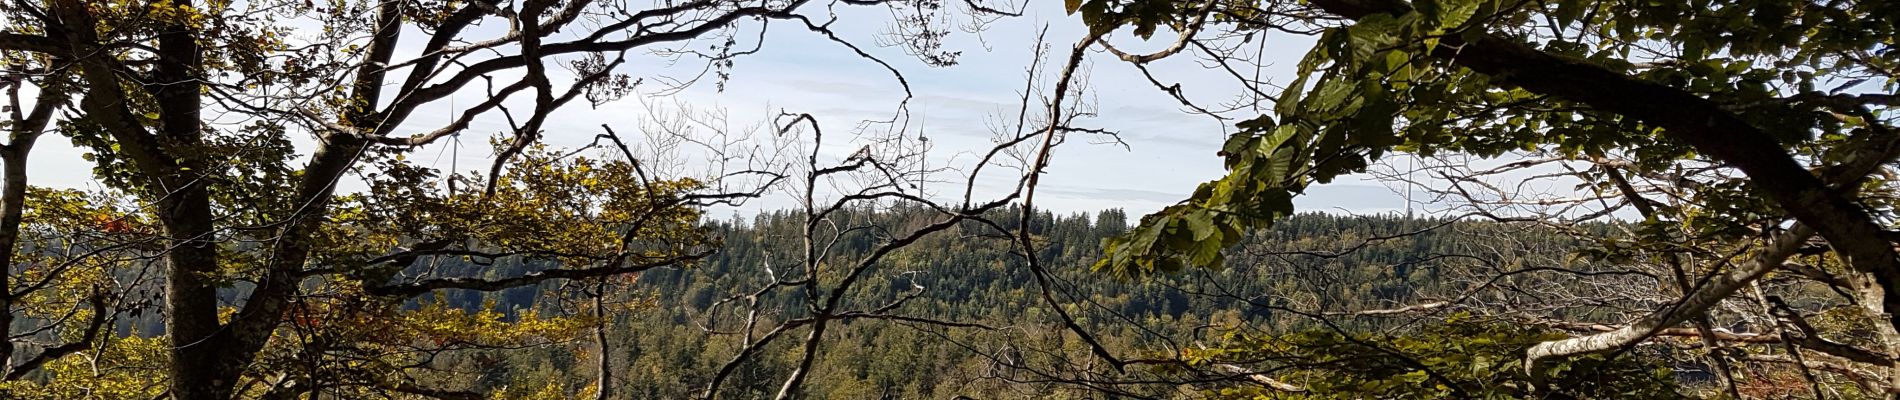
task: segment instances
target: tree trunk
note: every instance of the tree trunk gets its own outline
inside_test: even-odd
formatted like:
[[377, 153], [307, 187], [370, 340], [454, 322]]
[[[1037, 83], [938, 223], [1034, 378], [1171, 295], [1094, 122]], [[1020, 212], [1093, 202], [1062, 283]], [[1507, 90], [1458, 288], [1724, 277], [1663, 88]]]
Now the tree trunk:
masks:
[[[171, 340], [171, 392], [176, 399], [229, 399], [245, 364], [224, 362], [228, 334], [218, 320], [219, 252], [209, 190], [201, 175], [208, 172], [202, 159], [202, 106], [200, 73], [203, 55], [193, 29], [180, 22], [161, 25], [154, 76], [158, 84], [152, 91], [159, 112], [158, 141], [160, 153], [174, 159], [181, 167], [158, 176], [156, 180], [164, 186], [155, 189], [157, 213], [170, 240], [167, 261], [167, 330]], [[191, 0], [171, 0], [175, 7], [192, 7]]]
[[[1878, 318], [1891, 318], [1891, 310], [1886, 307], [1888, 294], [1875, 280], [1871, 274], [1849, 273], [1846, 277], [1867, 316]], [[1874, 324], [1878, 348], [1889, 354], [1900, 354], [1900, 332], [1896, 332], [1895, 326], [1884, 324]], [[1889, 388], [1900, 388], [1900, 364], [1889, 363], [1885, 368], [1887, 381], [1881, 382]]]
[[611, 398], [612, 378], [610, 345], [608, 338], [607, 331], [611, 325], [611, 318], [606, 314], [603, 299], [607, 294], [606, 278], [598, 278], [595, 295], [592, 300], [593, 312], [597, 320], [594, 332], [594, 338], [599, 351], [596, 366], [597, 378], [595, 400], [606, 400]]
[[34, 142], [30, 139], [23, 141], [16, 133], [15, 139], [0, 150], [0, 163], [4, 164], [4, 181], [0, 189], [0, 333], [5, 333], [7, 338], [0, 338], [0, 363], [5, 363], [0, 374], [11, 373], [12, 359], [15, 349], [11, 327], [14, 319], [12, 312], [11, 280], [19, 231], [23, 221], [23, 210], [27, 180], [25, 172], [27, 152]]
[[20, 114], [19, 85], [9, 88], [9, 97], [15, 109], [11, 118], [13, 126], [8, 143], [0, 144], [0, 173], [4, 174], [4, 182], [0, 184], [0, 330], [6, 337], [0, 339], [0, 369], [0, 376], [13, 373], [12, 357], [15, 351], [11, 328], [14, 318], [11, 312], [13, 297], [11, 279], [14, 267], [14, 254], [19, 243], [19, 233], [23, 220], [24, 204], [28, 182], [26, 161], [37, 139], [45, 130], [57, 105], [63, 101], [60, 94], [42, 90], [31, 112], [24, 115]]
[[170, 386], [174, 398], [185, 400], [221, 400], [229, 398], [242, 368], [221, 362], [226, 340], [217, 317], [218, 305], [215, 280], [218, 258], [216, 243], [212, 239], [208, 195], [200, 185], [193, 185], [174, 194], [176, 200], [161, 202], [160, 220], [164, 225], [171, 240], [172, 248], [167, 255], [167, 333], [171, 339]]

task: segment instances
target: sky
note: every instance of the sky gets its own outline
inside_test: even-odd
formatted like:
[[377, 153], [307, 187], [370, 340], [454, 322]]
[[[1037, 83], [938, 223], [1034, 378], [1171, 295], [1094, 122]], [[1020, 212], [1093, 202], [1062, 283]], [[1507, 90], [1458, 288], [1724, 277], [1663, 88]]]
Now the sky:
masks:
[[[690, 60], [671, 62], [659, 54], [630, 54], [624, 72], [643, 80], [642, 94], [592, 108], [579, 100], [549, 120], [547, 142], [560, 147], [586, 145], [605, 123], [620, 132], [652, 131], [660, 117], [684, 111], [710, 123], [692, 127], [704, 135], [720, 129], [734, 134], [750, 132], [755, 141], [771, 135], [770, 118], [785, 111], [815, 115], [829, 137], [819, 153], [835, 162], [862, 146], [865, 138], [850, 135], [865, 121], [892, 119], [904, 94], [896, 78], [885, 68], [826, 38], [789, 23], [769, 24], [758, 52], [736, 60], [723, 87], [709, 77], [680, 91], [663, 91], [657, 83], [694, 76], [700, 69]], [[1087, 94], [1098, 114], [1076, 125], [1117, 131], [1125, 146], [1078, 136], [1055, 149], [1037, 195], [1037, 205], [1061, 213], [1121, 208], [1140, 216], [1184, 199], [1199, 183], [1219, 178], [1224, 172], [1216, 155], [1232, 124], [1190, 114], [1132, 67], [1100, 51], [1089, 51], [1085, 65]], [[992, 20], [980, 32], [954, 31], [944, 48], [961, 53], [956, 66], [930, 67], [896, 47], [878, 45], [881, 35], [892, 30], [890, 10], [838, 5], [836, 32], [901, 71], [914, 96], [907, 105], [907, 135], [929, 137], [931, 164], [952, 168], [946, 177], [971, 169], [976, 152], [989, 148], [998, 121], [1012, 121], [1026, 82], [1035, 37], [1042, 32], [1053, 49], [1065, 50], [1083, 36], [1081, 22], [1063, 11], [1059, 2], [1031, 1], [1023, 16]], [[1295, 202], [1300, 211], [1375, 213], [1405, 210], [1404, 196], [1391, 188], [1358, 176], [1312, 188]], [[87, 164], [63, 138], [50, 135], [42, 139], [29, 165], [35, 185], [97, 189]], [[1180, 83], [1195, 102], [1214, 103], [1232, 99], [1240, 88], [1185, 56], [1151, 64], [1157, 77]], [[487, 166], [494, 153], [480, 138], [415, 150], [412, 158], [440, 168], [471, 170]], [[1308, 38], [1269, 35], [1262, 50], [1271, 64], [1260, 72], [1274, 82], [1290, 82], [1293, 65], [1312, 43]], [[458, 93], [453, 100], [421, 109], [408, 124], [415, 131], [428, 131], [484, 96], [472, 90]], [[717, 166], [688, 149], [673, 166], [680, 174], [715, 173]], [[795, 205], [796, 201], [782, 191], [730, 211], [740, 214]], [[1146, 43], [1123, 32], [1114, 41], [1130, 50], [1153, 50], [1174, 37], [1165, 31]], [[997, 190], [1019, 175], [1018, 171], [988, 170], [977, 191]], [[944, 197], [959, 193], [961, 184], [927, 183], [927, 191]], [[477, 120], [470, 132], [499, 132], [505, 127], [500, 120]], [[759, 24], [753, 21], [741, 28], [741, 47], [755, 43]], [[414, 55], [421, 40], [407, 40], [397, 56]]]

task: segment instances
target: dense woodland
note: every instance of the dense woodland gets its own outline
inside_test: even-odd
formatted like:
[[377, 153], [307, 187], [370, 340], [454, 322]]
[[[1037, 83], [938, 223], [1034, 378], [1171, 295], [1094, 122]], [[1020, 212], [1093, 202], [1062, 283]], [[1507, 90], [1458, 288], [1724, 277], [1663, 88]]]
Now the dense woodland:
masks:
[[[1508, 330], [1498, 348], [1472, 350], [1465, 355], [1504, 358], [1530, 344], [1529, 338], [1563, 329], [1476, 309], [1437, 308], [1399, 317], [1338, 315], [1316, 318], [1289, 313], [1387, 309], [1453, 297], [1479, 284], [1463, 278], [1486, 276], [1479, 264], [1442, 259], [1451, 254], [1483, 255], [1495, 263], [1562, 260], [1586, 242], [1544, 230], [1516, 231], [1508, 254], [1486, 253], [1487, 243], [1508, 229], [1495, 223], [1384, 216], [1301, 215], [1251, 236], [1230, 261], [1233, 267], [1206, 278], [1220, 279], [1218, 288], [1193, 277], [1144, 282], [1121, 282], [1088, 269], [1100, 256], [1100, 241], [1124, 232], [1130, 223], [1119, 209], [1093, 214], [1034, 213], [1037, 240], [1044, 242], [1041, 261], [1059, 271], [1081, 324], [1107, 344], [1134, 349], [1162, 341], [1222, 342], [1243, 331], [1260, 334], [1328, 333], [1326, 323], [1353, 334], [1390, 341], [1384, 335], [1423, 335], [1434, 340], [1461, 340], [1444, 329], [1495, 329], [1524, 323], [1528, 329]], [[858, 322], [843, 326], [836, 342], [817, 363], [807, 394], [816, 398], [1090, 398], [1088, 388], [1033, 381], [1040, 365], [1018, 364], [1026, 351], [1076, 351], [1038, 299], [1035, 281], [1001, 242], [963, 235], [945, 235], [917, 243], [889, 257], [883, 273], [851, 297], [870, 306], [917, 295], [901, 307], [906, 316], [985, 324], [981, 329], [951, 329], [919, 323]], [[721, 252], [694, 265], [646, 272], [615, 296], [630, 306], [612, 316], [611, 361], [628, 372], [613, 384], [632, 398], [691, 398], [731, 355], [730, 341], [708, 334], [708, 319], [730, 318], [714, 306], [764, 277], [769, 254], [797, 248], [799, 219], [794, 213], [778, 212], [714, 223], [713, 230], [723, 239]], [[582, 341], [539, 349], [494, 351], [486, 369], [456, 362], [486, 390], [540, 390], [553, 383], [562, 392], [580, 391], [593, 383], [590, 345]], [[551, 286], [493, 293], [449, 292], [440, 300], [461, 309], [556, 312], [559, 306], [536, 303]], [[768, 378], [793, 369], [796, 348], [781, 345], [738, 374], [728, 392], [742, 398], [771, 396], [777, 389]], [[1707, 366], [1690, 363], [1671, 365], [1655, 354], [1628, 355], [1621, 373], [1646, 374], [1654, 388], [1671, 389], [1677, 376], [1706, 386]], [[839, 221], [875, 219], [899, 226], [920, 223], [929, 213], [903, 209], [874, 211], [866, 209], [839, 213]], [[1213, 381], [1188, 387], [1135, 388], [1131, 396], [1165, 396], [1235, 387], [1236, 383]], [[841, 254], [858, 255], [871, 250], [875, 234], [845, 238], [836, 248]], [[769, 310], [801, 307], [805, 300], [795, 293], [760, 306]], [[1440, 349], [1396, 349], [1408, 357], [1441, 357]], [[458, 273], [516, 274], [508, 268], [471, 267]], [[1500, 378], [1474, 373], [1467, 385]], [[1326, 370], [1315, 357], [1313, 371]], [[1399, 379], [1374, 375], [1368, 381]], [[981, 232], [973, 223], [962, 232]]]
[[[1874, 0], [837, 0], [4, 0], [0, 14], [0, 398], [44, 399], [1225, 398], [1900, 398], [1900, 20], [1900, 1]], [[1221, 173], [1146, 215], [1051, 213], [1044, 177], [1098, 171], [1069, 157], [1218, 132]], [[876, 71], [841, 89], [877, 115], [836, 115], [823, 104], [789, 103], [747, 122], [691, 102], [691, 89], [724, 96], [729, 82], [785, 76], [738, 67], [792, 37], [830, 47], [837, 63]], [[1022, 58], [1009, 95], [988, 99], [987, 142], [927, 136], [920, 117], [946, 82], [924, 85], [917, 71], [954, 67], [975, 51]], [[1407, 217], [1312, 214], [1293, 199], [1350, 178], [1406, 192]], [[1210, 124], [1156, 128], [1103, 114], [1132, 97]], [[1113, 157], [1163, 172], [1190, 160]], [[765, 205], [780, 210], [723, 219], [708, 213]], [[576, 126], [583, 112], [610, 120]], [[447, 150], [448, 166], [423, 159]]]

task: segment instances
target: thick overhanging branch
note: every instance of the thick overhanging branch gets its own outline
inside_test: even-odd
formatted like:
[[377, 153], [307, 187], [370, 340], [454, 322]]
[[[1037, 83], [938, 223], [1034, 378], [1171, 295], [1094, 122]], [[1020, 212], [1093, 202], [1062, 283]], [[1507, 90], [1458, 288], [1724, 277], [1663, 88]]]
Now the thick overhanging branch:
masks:
[[1778, 268], [1814, 231], [1798, 223], [1793, 229], [1773, 236], [1752, 261], [1740, 264], [1726, 274], [1717, 275], [1675, 304], [1640, 318], [1627, 326], [1607, 332], [1574, 338], [1540, 343], [1526, 350], [1525, 366], [1535, 380], [1543, 373], [1537, 364], [1546, 359], [1615, 350], [1639, 343], [1665, 329], [1673, 327], [1705, 312], [1745, 287], [1751, 282]]
[[[1836, 190], [1796, 161], [1768, 131], [1748, 123], [1718, 103], [1680, 89], [1640, 79], [1593, 64], [1548, 54], [1522, 43], [1479, 31], [1445, 36], [1432, 55], [1497, 79], [1502, 83], [1621, 115], [1661, 128], [1670, 137], [1688, 143], [1698, 151], [1747, 174], [1754, 186], [1800, 222], [1797, 232], [1810, 228], [1826, 238], [1836, 252], [1858, 271], [1872, 275], [1886, 293], [1900, 289], [1900, 263], [1890, 242], [1881, 237], [1882, 227], [1843, 190]], [[1682, 304], [1644, 317], [1622, 330], [1536, 345], [1526, 353], [1526, 366], [1535, 376], [1539, 359], [1603, 351], [1633, 344], [1664, 328], [1672, 327], [1702, 312], [1780, 264], [1807, 234], [1777, 237], [1757, 260], [1719, 277], [1683, 299]], [[1315, 0], [1312, 4], [1327, 12], [1356, 20], [1376, 13], [1403, 14], [1412, 8], [1401, 0]], [[1884, 296], [1885, 310], [1900, 309], [1900, 296]], [[1889, 312], [1889, 324], [1900, 322]]]
[[12, 33], [0, 33], [0, 50], [36, 52], [50, 54], [63, 54], [64, 49], [53, 39], [46, 36]]
[[[1882, 353], [1828, 340], [1817, 336], [1805, 334], [1799, 336], [1787, 334], [1786, 339], [1803, 349], [1830, 355], [1851, 361], [1876, 365], [1886, 365], [1894, 361], [1891, 357]], [[1711, 338], [1717, 341], [1755, 345], [1769, 345], [1781, 343], [1784, 339], [1784, 335], [1776, 334], [1743, 334], [1717, 330], [1712, 332]], [[1626, 328], [1597, 324], [1555, 323], [1556, 327], [1560, 329], [1598, 333], [1614, 332]], [[1673, 327], [1656, 330], [1651, 337], [1661, 337], [1701, 338], [1703, 334], [1696, 328]]]
[[1323, 312], [1319, 315], [1334, 316], [1386, 316], [1428, 312], [1438, 311], [1455, 305], [1455, 303], [1446, 301], [1434, 301], [1421, 304], [1403, 306], [1395, 308], [1332, 312]]
[[[1864, 210], [1844, 194], [1829, 187], [1784, 150], [1769, 132], [1750, 124], [1712, 100], [1672, 87], [1639, 79], [1594, 64], [1552, 55], [1515, 41], [1484, 33], [1445, 36], [1433, 56], [1493, 77], [1504, 83], [1625, 116], [1665, 129], [1664, 134], [1692, 145], [1698, 151], [1744, 172], [1756, 187], [1798, 220], [1827, 238], [1836, 251], [1858, 271], [1872, 274], [1889, 293], [1900, 289], [1900, 261], [1890, 243], [1881, 237], [1882, 227]], [[1400, 0], [1316, 0], [1312, 3], [1327, 12], [1356, 20], [1375, 13], [1402, 14], [1412, 7]], [[1887, 296], [1888, 309], [1900, 308], [1900, 296]]]
[[1232, 364], [1216, 364], [1229, 372], [1237, 374], [1246, 379], [1278, 391], [1296, 393], [1300, 393], [1308, 391], [1305, 387], [1289, 383], [1275, 379], [1264, 373], [1255, 372], [1243, 366]]

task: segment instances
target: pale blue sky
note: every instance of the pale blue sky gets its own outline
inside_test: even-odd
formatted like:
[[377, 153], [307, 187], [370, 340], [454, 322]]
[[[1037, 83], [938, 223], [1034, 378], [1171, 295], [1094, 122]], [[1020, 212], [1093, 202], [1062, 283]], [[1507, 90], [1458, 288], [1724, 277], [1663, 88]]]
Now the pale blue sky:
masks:
[[[771, 135], [762, 123], [781, 111], [815, 114], [834, 138], [820, 152], [839, 159], [862, 145], [840, 140], [863, 120], [890, 119], [902, 94], [890, 72], [843, 47], [786, 22], [771, 25], [761, 52], [738, 59], [723, 92], [707, 81], [671, 96], [624, 100], [592, 109], [580, 101], [550, 121], [548, 139], [555, 145], [573, 146], [588, 142], [604, 122], [623, 132], [637, 132], [650, 105], [687, 106], [702, 112], [722, 112], [731, 129], [757, 128], [757, 135]], [[1129, 146], [1089, 144], [1083, 137], [1057, 148], [1038, 195], [1038, 205], [1061, 212], [1122, 208], [1141, 215], [1185, 198], [1196, 185], [1223, 174], [1216, 152], [1226, 134], [1224, 123], [1189, 114], [1131, 67], [1098, 51], [1089, 52], [1089, 93], [1101, 114], [1079, 124], [1119, 131]], [[990, 147], [990, 124], [1000, 116], [1013, 116], [1036, 34], [1046, 26], [1051, 47], [1064, 50], [1081, 37], [1080, 22], [1063, 12], [1059, 2], [1037, 1], [1021, 17], [996, 20], [980, 33], [956, 32], [946, 49], [963, 52], [958, 65], [932, 69], [896, 48], [876, 46], [877, 35], [887, 30], [888, 10], [839, 6], [838, 33], [903, 70], [916, 96], [909, 106], [912, 131], [919, 130], [936, 146], [930, 157], [943, 165], [970, 164], [974, 153]], [[1296, 202], [1302, 210], [1378, 212], [1404, 209], [1402, 197], [1382, 185], [1358, 179], [1346, 179], [1314, 189]], [[46, 137], [30, 161], [34, 185], [95, 188], [88, 166], [62, 137]], [[1232, 99], [1239, 87], [1182, 56], [1151, 65], [1158, 76], [1180, 82], [1196, 101], [1211, 103]], [[439, 146], [417, 150], [412, 157], [446, 168], [452, 162], [463, 170], [486, 166], [492, 155], [483, 140], [464, 139], [455, 161]], [[1310, 42], [1301, 37], [1269, 36], [1265, 50], [1273, 64], [1261, 73], [1283, 83]], [[652, 54], [629, 54], [628, 73], [655, 83], [660, 76], [689, 76], [698, 69], [671, 66]], [[434, 129], [455, 109], [444, 103], [419, 112], [404, 133]], [[478, 121], [470, 130], [476, 138], [502, 129], [498, 120]], [[748, 209], [785, 207], [794, 203], [782, 194], [750, 205]], [[467, 107], [480, 99], [475, 91], [457, 94], [456, 107]], [[749, 45], [759, 26], [753, 21], [742, 30], [740, 45]], [[1123, 33], [1115, 43], [1139, 49], [1144, 45]], [[961, 189], [946, 185], [930, 189], [944, 196]], [[1015, 178], [1014, 171], [985, 171], [1005, 180]], [[703, 161], [684, 161], [687, 171], [704, 169]], [[1167, 32], [1157, 34], [1156, 41], [1173, 39]], [[703, 49], [709, 42], [691, 44]], [[1001, 181], [986, 181], [999, 188]]]

